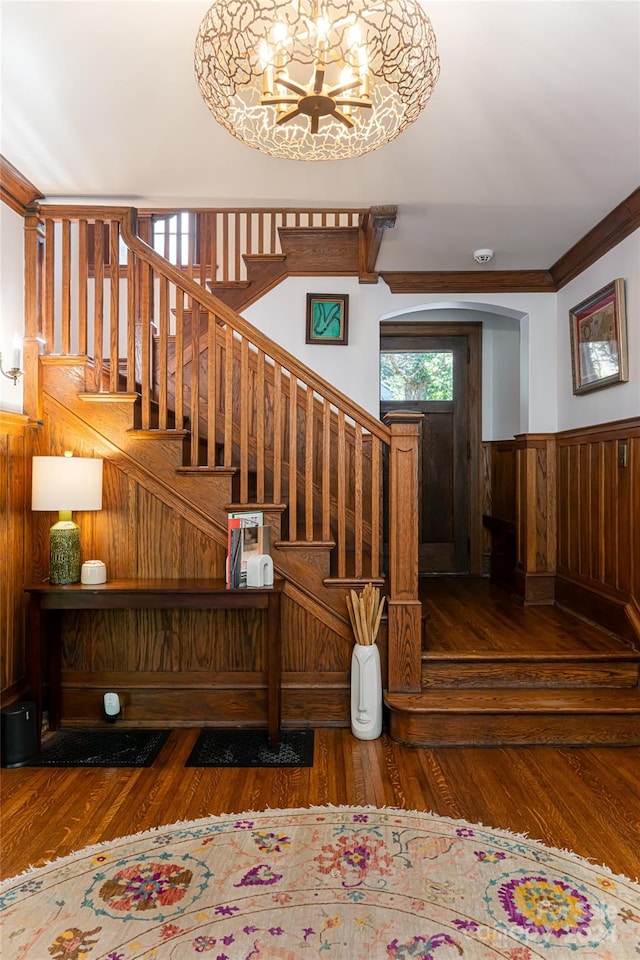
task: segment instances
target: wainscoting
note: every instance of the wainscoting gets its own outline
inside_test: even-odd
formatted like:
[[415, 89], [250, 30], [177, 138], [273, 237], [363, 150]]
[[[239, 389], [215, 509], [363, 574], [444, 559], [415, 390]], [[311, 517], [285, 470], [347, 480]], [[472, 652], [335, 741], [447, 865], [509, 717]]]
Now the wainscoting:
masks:
[[29, 541], [29, 523], [31, 434], [27, 416], [0, 411], [0, 633], [3, 639], [0, 662], [2, 699], [3, 703], [23, 695], [26, 689], [25, 618], [26, 601], [23, 592], [25, 553], [25, 546]]
[[633, 642], [640, 641], [640, 417], [608, 424], [564, 432], [557, 435], [558, 515], [558, 551], [556, 589], [556, 602], [576, 610]]
[[633, 643], [640, 643], [640, 417], [562, 432], [555, 435], [522, 435], [512, 440], [484, 444], [485, 526], [491, 533], [491, 567], [508, 579], [508, 561], [504, 556], [512, 536], [517, 533], [517, 558], [511, 586], [525, 602], [556, 602], [608, 628]]

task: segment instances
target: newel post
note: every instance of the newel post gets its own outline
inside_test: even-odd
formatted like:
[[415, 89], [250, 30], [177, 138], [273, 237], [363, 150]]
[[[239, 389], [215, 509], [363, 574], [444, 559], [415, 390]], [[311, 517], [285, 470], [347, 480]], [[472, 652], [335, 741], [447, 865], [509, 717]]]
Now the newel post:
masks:
[[32, 421], [42, 420], [42, 374], [39, 358], [45, 347], [42, 325], [44, 234], [39, 213], [28, 209], [25, 216], [24, 255], [25, 323], [25, 335], [23, 343], [23, 364], [25, 373], [23, 391], [23, 409]]
[[388, 692], [418, 692], [421, 687], [421, 637], [422, 609], [418, 595], [419, 547], [419, 454], [422, 414], [408, 411], [387, 414], [384, 419], [391, 432], [388, 468], [388, 580], [389, 588], [388, 611]]

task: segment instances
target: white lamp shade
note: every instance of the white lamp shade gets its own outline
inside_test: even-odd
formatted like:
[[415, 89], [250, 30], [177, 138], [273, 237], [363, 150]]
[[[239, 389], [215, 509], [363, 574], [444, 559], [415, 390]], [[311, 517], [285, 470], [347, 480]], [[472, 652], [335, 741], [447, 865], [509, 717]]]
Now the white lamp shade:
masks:
[[103, 459], [93, 458], [66, 456], [33, 456], [32, 461], [32, 511], [78, 511], [102, 509], [102, 493]]

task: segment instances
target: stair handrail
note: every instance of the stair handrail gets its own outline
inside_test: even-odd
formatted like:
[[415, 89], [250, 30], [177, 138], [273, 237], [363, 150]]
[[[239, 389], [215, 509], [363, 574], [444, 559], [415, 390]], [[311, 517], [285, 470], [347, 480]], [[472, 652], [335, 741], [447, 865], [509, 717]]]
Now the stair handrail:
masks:
[[[133, 207], [98, 207], [79, 205], [72, 208], [78, 218], [96, 218], [117, 220], [120, 224], [122, 238], [131, 251], [169, 280], [206, 310], [213, 313], [286, 370], [343, 412], [347, 416], [388, 446], [391, 438], [390, 430], [379, 420], [319, 375], [288, 351], [255, 327], [221, 300], [159, 254], [137, 234], [137, 209]], [[39, 214], [44, 217], [67, 216], [71, 210], [68, 206], [42, 204], [37, 206]]]

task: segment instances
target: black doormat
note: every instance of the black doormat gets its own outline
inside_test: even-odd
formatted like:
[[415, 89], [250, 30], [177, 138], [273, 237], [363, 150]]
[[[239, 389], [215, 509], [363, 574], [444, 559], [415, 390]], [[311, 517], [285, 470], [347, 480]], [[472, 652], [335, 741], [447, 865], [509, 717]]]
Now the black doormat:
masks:
[[266, 729], [231, 730], [223, 729], [207, 729], [201, 732], [184, 766], [194, 767], [313, 767], [314, 737], [314, 730], [281, 730], [278, 746], [270, 747]]
[[170, 734], [171, 730], [158, 730], [124, 729], [65, 729], [57, 731], [54, 736], [43, 742], [40, 753], [24, 766], [81, 767], [147, 767], [152, 765]]

